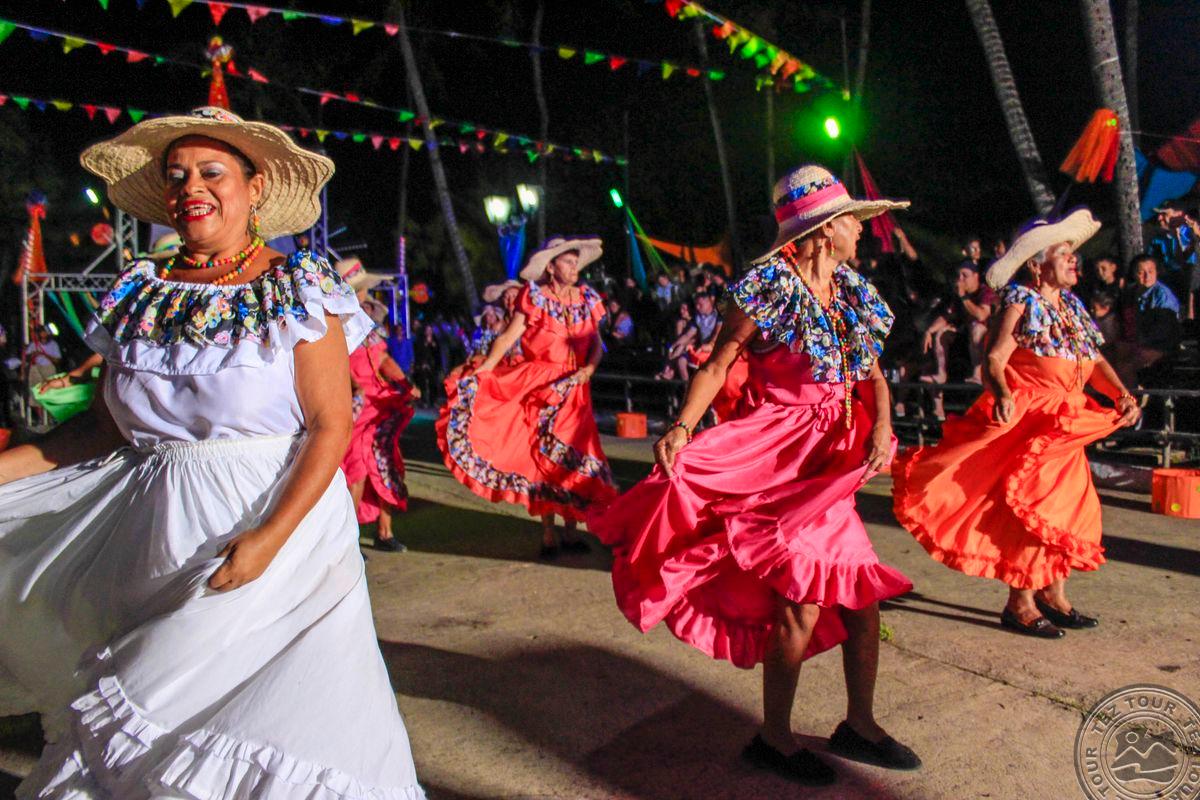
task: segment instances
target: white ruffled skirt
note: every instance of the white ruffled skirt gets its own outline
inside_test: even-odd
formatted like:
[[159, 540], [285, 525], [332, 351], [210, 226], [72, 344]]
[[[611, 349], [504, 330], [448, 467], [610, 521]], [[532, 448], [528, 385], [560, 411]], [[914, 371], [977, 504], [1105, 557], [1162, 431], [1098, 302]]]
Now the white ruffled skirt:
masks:
[[19, 789], [19, 797], [70, 800], [181, 798], [233, 800], [415, 800], [424, 797], [374, 632], [352, 501], [340, 474], [257, 580], [226, 593], [213, 592], [205, 582], [222, 561], [215, 556], [230, 539], [258, 522], [279, 493], [299, 442], [291, 436], [159, 445], [147, 453], [124, 450], [105, 460], [63, 468], [0, 487], [0, 679], [13, 679], [35, 699], [50, 741], [37, 768]]

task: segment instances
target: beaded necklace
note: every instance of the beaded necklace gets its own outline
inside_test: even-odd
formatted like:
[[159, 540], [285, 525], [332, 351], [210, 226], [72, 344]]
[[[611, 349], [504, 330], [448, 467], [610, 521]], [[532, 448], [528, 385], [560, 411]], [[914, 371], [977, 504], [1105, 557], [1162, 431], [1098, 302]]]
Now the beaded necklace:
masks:
[[182, 251], [166, 262], [159, 275], [160, 279], [166, 279], [171, 272], [175, 268], [177, 259], [181, 259], [190, 269], [204, 269], [231, 264], [237, 264], [233, 269], [219, 276], [210, 282], [214, 285], [225, 285], [243, 273], [250, 264], [258, 257], [265, 245], [265, 241], [259, 236], [255, 236], [247, 246], [232, 256], [219, 259], [211, 259], [202, 262]]
[[827, 321], [834, 336], [840, 359], [840, 368], [844, 387], [843, 418], [846, 430], [850, 430], [853, 424], [852, 411], [852, 394], [853, 386], [849, 366], [849, 358], [852, 347], [850, 340], [849, 330], [842, 311], [838, 296], [838, 286], [831, 276], [832, 290], [829, 305], [823, 307], [817, 294], [807, 282], [798, 268], [792, 268], [802, 284], [809, 293]]
[[1069, 304], [1065, 302], [1060, 291], [1057, 308], [1044, 298], [1040, 298], [1050, 312], [1052, 326], [1057, 324], [1067, 342], [1076, 363], [1076, 382], [1081, 389], [1083, 384], [1082, 342], [1084, 334], [1079, 322]]

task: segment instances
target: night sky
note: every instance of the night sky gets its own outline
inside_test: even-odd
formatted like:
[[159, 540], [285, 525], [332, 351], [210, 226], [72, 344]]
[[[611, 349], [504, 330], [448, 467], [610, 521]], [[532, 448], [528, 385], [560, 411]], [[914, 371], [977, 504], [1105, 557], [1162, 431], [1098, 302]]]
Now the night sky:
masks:
[[[875, 1], [859, 149], [884, 193], [914, 201], [899, 221], [915, 230], [931, 261], [953, 259], [955, 240], [968, 232], [1003, 234], [1032, 214], [977, 38], [963, 3]], [[664, 82], [658, 74], [562, 60], [552, 51], [543, 56], [552, 140], [618, 153], [624, 149], [623, 118], [628, 111], [630, 203], [649, 234], [704, 245], [719, 239], [726, 225], [722, 191], [702, 84], [679, 75]], [[0, 110], [4, 270], [9, 270], [29, 185], [42, 186], [52, 198], [45, 232], [53, 270], [79, 268], [95, 250], [66, 244], [70, 231], [85, 231], [98, 216], [81, 195], [90, 178], [76, 164], [79, 148], [131, 124], [88, 121], [81, 111], [20, 112], [10, 103]], [[1096, 107], [1077, 2], [992, 2], [1030, 121], [1056, 193], [1068, 185], [1056, 167]], [[243, 12], [231, 9], [219, 30], [236, 50], [236, 61], [282, 83], [356, 93], [389, 105], [410, 106], [398, 44], [377, 28], [358, 35], [313, 21], [283, 22], [275, 15], [251, 25]], [[187, 69], [136, 63], [86, 47], [64, 56], [60, 41], [36, 42], [18, 30], [0, 48], [0, 92], [173, 112], [204, 104], [208, 81]], [[432, 113], [536, 136], [539, 125], [527, 50], [413, 33]], [[111, 0], [106, 13], [95, 0], [20, 2], [0, 2], [1, 17], [199, 62], [213, 26], [207, 8], [197, 3], [172, 20], [166, 0]], [[1178, 133], [1200, 112], [1200, 3], [1141, 0], [1140, 26], [1140, 129], [1154, 133]], [[696, 64], [699, 60], [691, 25], [670, 19], [659, 2], [636, 0], [547, 0], [542, 42]], [[740, 239], [750, 255], [770, 240], [764, 95], [755, 91], [755, 69], [709, 37], [710, 65], [728, 76], [715, 86], [735, 184]], [[325, 144], [338, 169], [330, 190], [334, 222], [349, 229], [337, 242], [362, 241], [369, 264], [390, 266], [399, 195], [400, 153], [330, 138]], [[840, 83], [843, 69], [839, 17], [845, 16], [853, 77], [859, 27], [859, 1], [712, 0], [708, 6], [776, 42]], [[500, 275], [499, 257], [480, 202], [484, 195], [536, 180], [536, 170], [521, 153], [462, 155], [451, 149], [442, 154], [475, 268], [486, 280]], [[606, 238], [610, 269], [621, 272], [626, 262], [619, 215], [608, 202], [608, 189], [623, 180], [615, 166], [549, 161], [547, 230], [598, 232]], [[404, 133], [391, 114], [301, 96], [274, 86], [230, 81], [234, 111], [278, 123]], [[536, 2], [415, 1], [406, 5], [412, 26], [529, 40]], [[840, 173], [845, 152], [833, 152], [814, 130], [815, 94], [787, 93], [776, 97], [775, 157], [778, 170], [816, 159]], [[449, 258], [424, 151], [412, 153], [408, 206], [413, 222], [412, 267], [438, 285], [437, 270]], [[291, 7], [377, 19], [389, 18], [387, 3], [303, 1]], [[1109, 188], [1075, 188], [1070, 198], [1109, 216]], [[1119, 42], [1124, 4], [1114, 2]], [[1151, 151], [1160, 140], [1144, 138]]]

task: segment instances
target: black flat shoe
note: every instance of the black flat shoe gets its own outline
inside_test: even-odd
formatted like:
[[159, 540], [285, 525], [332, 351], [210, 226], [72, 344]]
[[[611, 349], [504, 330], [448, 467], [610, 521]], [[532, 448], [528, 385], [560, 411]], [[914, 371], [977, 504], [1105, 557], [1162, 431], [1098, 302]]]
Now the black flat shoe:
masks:
[[568, 553], [589, 553], [591, 549], [587, 542], [581, 539], [567, 540], [562, 541], [560, 546], [562, 551]]
[[1039, 617], [1029, 624], [1022, 623], [1017, 616], [1006, 607], [1001, 616], [1001, 627], [1026, 635], [1040, 638], [1051, 639], [1062, 638], [1066, 632], [1057, 627], [1044, 616]]
[[835, 770], [807, 749], [801, 749], [790, 755], [786, 755], [765, 742], [760, 735], [756, 735], [753, 740], [743, 749], [742, 757], [756, 767], [774, 772], [782, 777], [807, 786], [823, 786], [833, 784], [837, 778]]
[[542, 544], [539, 553], [539, 559], [546, 560], [553, 560], [559, 555], [560, 549], [558, 545], [552, 545]]
[[1099, 620], [1079, 613], [1076, 609], [1072, 608], [1070, 612], [1064, 613], [1043, 602], [1035, 597], [1035, 603], [1046, 619], [1059, 628], [1078, 629], [1096, 628], [1099, 624]]
[[386, 539], [375, 538], [374, 542], [374, 549], [386, 552], [405, 552], [408, 548], [394, 536]]
[[835, 730], [829, 741], [830, 751], [841, 757], [867, 764], [897, 770], [916, 770], [922, 766], [922, 762], [912, 749], [888, 736], [878, 742], [872, 742], [856, 732], [847, 722], [843, 721]]

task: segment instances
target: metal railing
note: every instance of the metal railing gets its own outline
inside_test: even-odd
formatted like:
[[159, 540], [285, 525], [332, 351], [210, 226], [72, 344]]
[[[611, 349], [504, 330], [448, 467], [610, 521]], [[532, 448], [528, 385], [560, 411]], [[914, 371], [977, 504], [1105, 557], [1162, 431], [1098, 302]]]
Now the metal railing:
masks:
[[[1200, 389], [1159, 389], [1134, 390], [1143, 412], [1160, 402], [1155, 411], [1161, 413], [1161, 424], [1153, 428], [1120, 429], [1104, 440], [1118, 445], [1141, 445], [1156, 449], [1159, 466], [1170, 466], [1176, 449], [1183, 450], [1191, 458], [1200, 458], [1200, 431], [1179, 429], [1178, 411], [1181, 401], [1193, 401], [1200, 409]], [[901, 440], [921, 445], [941, 437], [941, 421], [927, 411], [936, 393], [941, 393], [946, 407], [951, 413], [963, 411], [972, 404], [984, 389], [976, 383], [929, 383], [917, 381], [889, 382], [894, 402], [903, 401], [906, 414], [902, 418], [893, 413], [893, 426]], [[675, 418], [681, 405], [686, 383], [680, 380], [662, 380], [633, 374], [598, 372], [593, 378], [593, 398], [597, 406], [612, 410], [639, 411], [651, 418], [665, 421]], [[1190, 420], [1200, 419], [1200, 412], [1189, 416]]]

